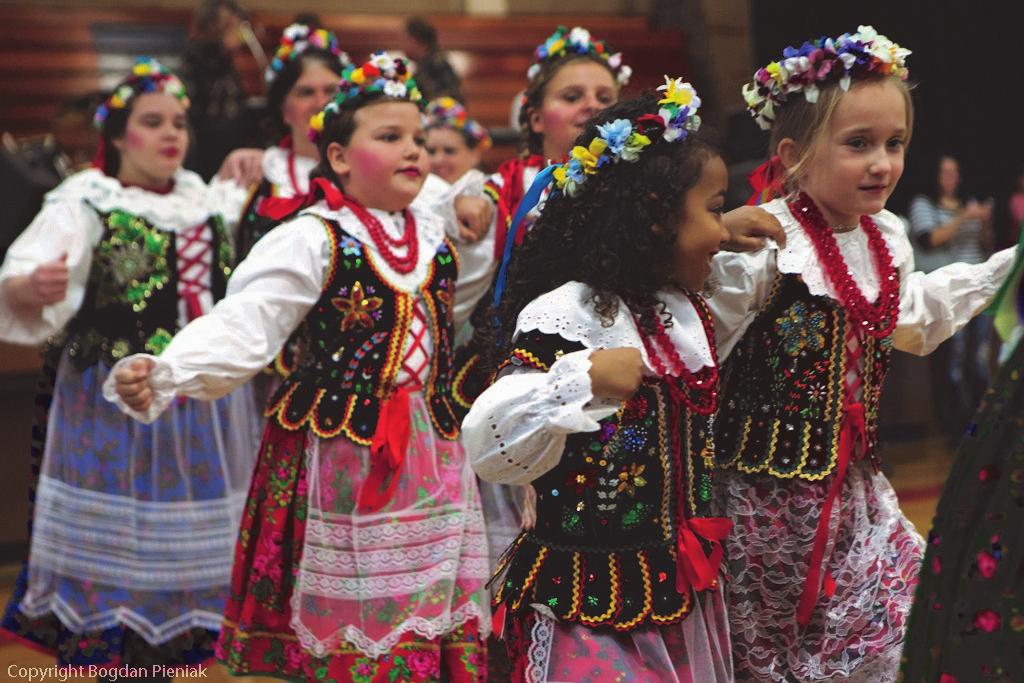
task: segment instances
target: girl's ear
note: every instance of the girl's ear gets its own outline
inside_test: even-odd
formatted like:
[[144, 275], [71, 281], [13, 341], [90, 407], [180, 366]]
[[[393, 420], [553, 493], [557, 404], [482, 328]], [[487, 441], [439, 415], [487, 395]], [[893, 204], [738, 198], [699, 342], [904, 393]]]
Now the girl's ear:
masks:
[[350, 170], [350, 166], [347, 160], [347, 151], [344, 146], [337, 142], [331, 142], [325, 150], [328, 163], [338, 178], [342, 180], [347, 177]]
[[478, 145], [470, 150], [470, 157], [472, 164], [472, 168], [477, 168], [480, 164], [482, 160], [482, 148]]
[[535, 108], [531, 107], [528, 112], [528, 122], [531, 131], [536, 134], [543, 135], [544, 131], [543, 121], [541, 115], [539, 107]]
[[797, 165], [800, 159], [800, 153], [796, 142], [791, 138], [783, 138], [779, 143], [776, 149], [776, 153], [785, 168], [790, 169]]

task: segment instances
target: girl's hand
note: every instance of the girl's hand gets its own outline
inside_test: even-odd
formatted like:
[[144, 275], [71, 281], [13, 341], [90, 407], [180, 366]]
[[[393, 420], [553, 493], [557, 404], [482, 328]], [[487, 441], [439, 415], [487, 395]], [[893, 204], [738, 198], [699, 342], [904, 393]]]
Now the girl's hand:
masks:
[[777, 219], [762, 209], [752, 206], [742, 206], [723, 215], [723, 223], [730, 235], [730, 239], [723, 244], [723, 248], [730, 251], [755, 251], [764, 247], [766, 238], [774, 240], [781, 249], [786, 245], [786, 237], [785, 232]]
[[153, 366], [153, 361], [147, 358], [139, 358], [126, 366], [119, 369], [115, 372], [116, 388], [117, 393], [126, 404], [137, 412], [144, 412], [148, 410], [153, 401], [153, 392], [149, 382], [149, 376]]
[[468, 243], [476, 242], [485, 236], [489, 228], [494, 215], [494, 204], [485, 197], [459, 195], [455, 198], [453, 203], [457, 220], [459, 224], [459, 236], [462, 241]]
[[589, 371], [592, 385], [592, 394], [596, 397], [607, 398], [624, 401], [630, 399], [638, 389], [643, 379], [644, 364], [640, 352], [634, 348], [624, 347], [593, 351], [590, 356], [591, 367]]
[[261, 149], [244, 148], [232, 151], [224, 160], [218, 172], [218, 177], [224, 180], [231, 180], [241, 187], [248, 187], [261, 181], [263, 176], [262, 165], [262, 159], [265, 151]]
[[67, 253], [62, 253], [57, 259], [39, 265], [30, 274], [11, 278], [4, 283], [4, 294], [12, 307], [25, 312], [39, 312], [43, 307], [63, 301], [68, 293], [69, 273], [66, 263]]
[[521, 528], [527, 530], [534, 528], [536, 521], [536, 492], [532, 485], [526, 485], [521, 487], [523, 490], [523, 498], [521, 512]]

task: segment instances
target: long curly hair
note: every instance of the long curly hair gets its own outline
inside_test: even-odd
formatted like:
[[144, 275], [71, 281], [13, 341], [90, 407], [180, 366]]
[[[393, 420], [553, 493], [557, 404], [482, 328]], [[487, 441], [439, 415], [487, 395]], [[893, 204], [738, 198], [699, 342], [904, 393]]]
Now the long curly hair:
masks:
[[[496, 310], [488, 297], [472, 315], [476, 344], [485, 367], [494, 368], [507, 356], [518, 315], [527, 303], [569, 281], [579, 281], [593, 289], [592, 304], [603, 325], [611, 325], [621, 300], [639, 320], [642, 330], [653, 334], [658, 316], [666, 314], [655, 293], [672, 283], [674, 228], [683, 217], [685, 194], [700, 181], [706, 160], [718, 155], [717, 147], [699, 131], [673, 143], [658, 139], [641, 152], [637, 161], [608, 164], [587, 179], [574, 196], [553, 192], [523, 243], [515, 249], [509, 268], [504, 296]], [[657, 113], [659, 96], [651, 92], [611, 106], [590, 119], [575, 145], [586, 146], [597, 135], [597, 126], [622, 118], [636, 121], [641, 115]]]

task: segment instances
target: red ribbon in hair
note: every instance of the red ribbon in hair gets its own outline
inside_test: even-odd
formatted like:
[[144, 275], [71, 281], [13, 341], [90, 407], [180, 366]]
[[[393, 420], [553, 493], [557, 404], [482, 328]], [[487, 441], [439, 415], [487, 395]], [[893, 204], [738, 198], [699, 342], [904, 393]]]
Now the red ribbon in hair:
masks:
[[319, 177], [311, 180], [309, 193], [288, 198], [276, 197], [267, 197], [262, 200], [257, 208], [257, 213], [262, 216], [280, 221], [307, 207], [312, 205], [320, 198], [324, 198], [331, 210], [337, 210], [345, 206], [346, 200], [339, 188], [325, 178]]
[[759, 205], [785, 195], [783, 184], [785, 169], [779, 157], [775, 155], [752, 171], [748, 176], [748, 180], [755, 193], [747, 200], [747, 205]]

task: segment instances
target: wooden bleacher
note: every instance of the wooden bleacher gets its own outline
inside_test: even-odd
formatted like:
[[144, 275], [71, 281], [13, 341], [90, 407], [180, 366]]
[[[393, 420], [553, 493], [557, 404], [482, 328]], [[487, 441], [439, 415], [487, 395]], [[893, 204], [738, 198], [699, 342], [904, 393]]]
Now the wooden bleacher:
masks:
[[[60, 102], [68, 98], [99, 89], [98, 59], [90, 26], [101, 23], [178, 26], [187, 31], [192, 16], [188, 11], [134, 7], [119, 9], [82, 6], [49, 8], [27, 3], [0, 6], [0, 129], [19, 137], [45, 132]], [[643, 17], [546, 15], [488, 18], [451, 15], [429, 17], [437, 27], [443, 48], [463, 52], [469, 59], [463, 88], [471, 114], [487, 126], [507, 126], [512, 99], [523, 86], [534, 48], [558, 25], [583, 25], [625, 54], [625, 62], [635, 69], [632, 84], [626, 94], [662, 83], [663, 73], [688, 73], [684, 37], [680, 31], [649, 29]], [[406, 17], [336, 13], [321, 15], [325, 25], [336, 33], [342, 46], [356, 60], [373, 50], [398, 45]], [[271, 55], [282, 28], [290, 22], [291, 13], [258, 13], [252, 19], [265, 50]], [[264, 82], [256, 61], [249, 53], [240, 53], [235, 60], [247, 91], [252, 95], [260, 94]], [[511, 145], [493, 149], [486, 160], [488, 167], [515, 153]]]

